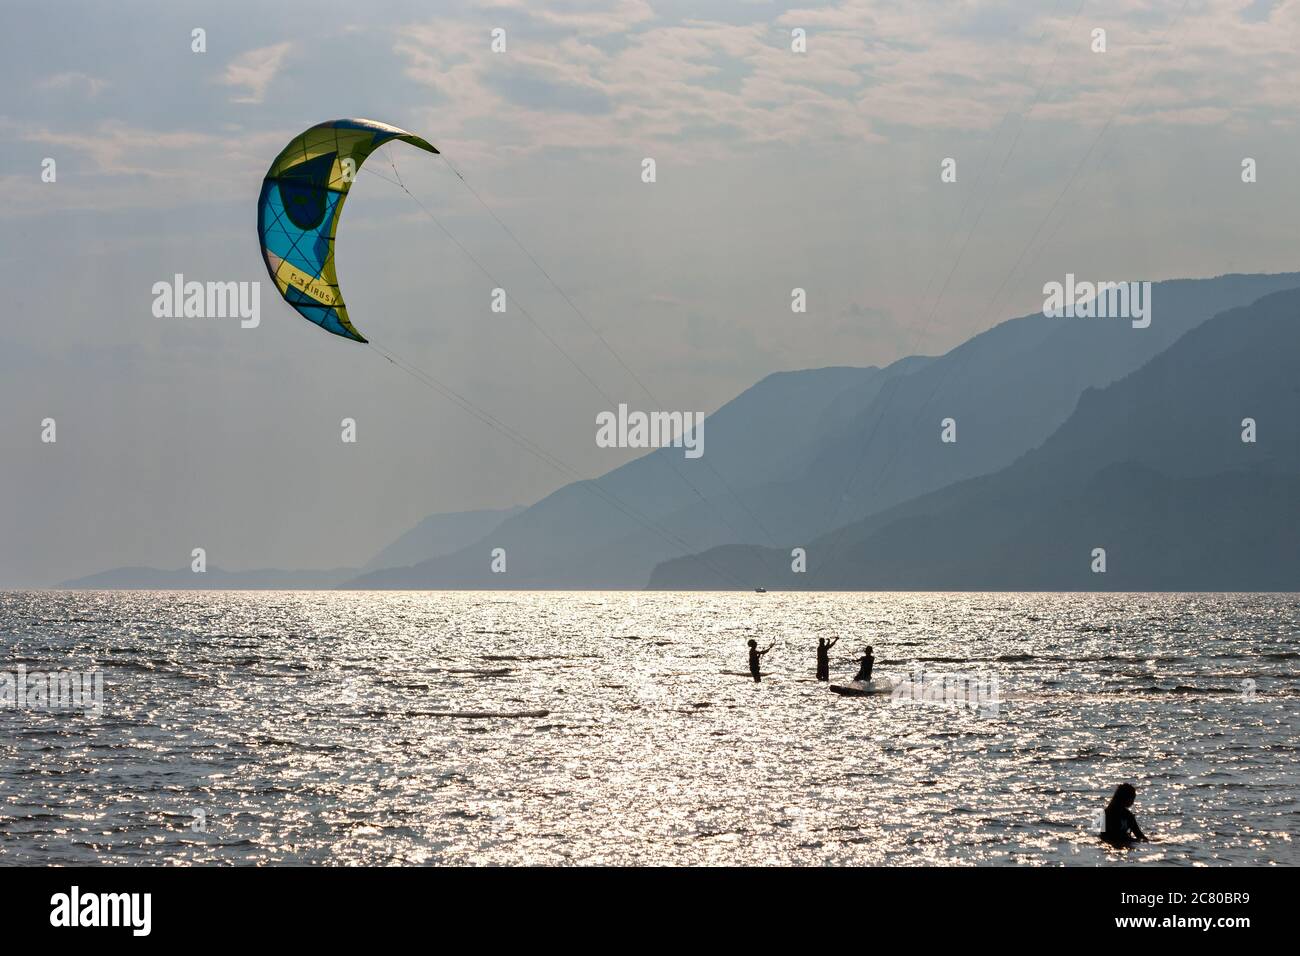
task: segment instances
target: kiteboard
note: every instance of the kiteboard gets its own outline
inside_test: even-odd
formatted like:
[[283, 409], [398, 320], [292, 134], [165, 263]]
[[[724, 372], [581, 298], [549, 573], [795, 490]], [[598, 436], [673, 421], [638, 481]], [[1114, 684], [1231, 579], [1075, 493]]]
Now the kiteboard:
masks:
[[890, 683], [880, 680], [874, 680], [869, 682], [853, 681], [845, 685], [830, 685], [830, 691], [842, 696], [866, 696], [886, 692], [890, 689]]

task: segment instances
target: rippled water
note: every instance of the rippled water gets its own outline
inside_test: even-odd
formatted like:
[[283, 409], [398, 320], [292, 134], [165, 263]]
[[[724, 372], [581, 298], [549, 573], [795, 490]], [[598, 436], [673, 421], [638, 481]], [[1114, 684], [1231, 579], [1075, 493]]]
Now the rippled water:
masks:
[[[0, 863], [874, 863], [1297, 863], [1300, 596], [1218, 595], [180, 592], [0, 593], [0, 671], [103, 670], [103, 714], [0, 709]], [[832, 680], [851, 677], [850, 652], [870, 640], [880, 674], [902, 679], [915, 669], [998, 678], [999, 703], [984, 710], [890, 698], [839, 698], [812, 679], [818, 635], [842, 635], [832, 654]], [[1157, 842], [1128, 852], [1106, 851], [1092, 838], [1093, 818], [1117, 782], [1138, 785], [1137, 817]], [[743, 675], [749, 637], [777, 643], [761, 685]]]

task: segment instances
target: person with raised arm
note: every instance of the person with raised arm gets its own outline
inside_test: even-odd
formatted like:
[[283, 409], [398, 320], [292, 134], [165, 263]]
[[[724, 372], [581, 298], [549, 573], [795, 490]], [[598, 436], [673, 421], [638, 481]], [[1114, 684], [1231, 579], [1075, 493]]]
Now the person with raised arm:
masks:
[[829, 651], [838, 641], [838, 637], [827, 642], [824, 638], [818, 638], [818, 644], [816, 654], [816, 680], [821, 681], [829, 681]]
[[768, 648], [761, 650], [758, 649], [756, 640], [752, 639], [748, 640], [749, 652], [749, 666], [750, 672], [755, 682], [761, 682], [760, 662], [762, 657], [766, 655], [773, 648], [774, 644], [769, 644]]

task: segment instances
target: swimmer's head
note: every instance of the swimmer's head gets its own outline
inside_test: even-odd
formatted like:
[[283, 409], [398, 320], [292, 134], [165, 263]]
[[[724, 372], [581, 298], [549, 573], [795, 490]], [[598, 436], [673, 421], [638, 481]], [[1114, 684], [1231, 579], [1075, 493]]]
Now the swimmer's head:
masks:
[[1131, 807], [1135, 801], [1136, 797], [1136, 789], [1131, 783], [1122, 783], [1116, 789], [1111, 802], [1116, 806], [1124, 808]]

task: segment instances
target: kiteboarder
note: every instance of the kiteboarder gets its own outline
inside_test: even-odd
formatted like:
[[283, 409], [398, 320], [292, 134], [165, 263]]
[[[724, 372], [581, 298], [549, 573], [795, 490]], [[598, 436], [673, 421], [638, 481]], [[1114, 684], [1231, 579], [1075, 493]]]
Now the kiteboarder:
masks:
[[748, 640], [749, 652], [749, 666], [750, 672], [755, 682], [761, 682], [760, 663], [761, 658], [764, 656], [773, 648], [774, 644], [769, 644], [768, 648], [762, 650], [758, 650], [756, 640], [752, 639]]
[[859, 662], [860, 666], [857, 674], [854, 678], [855, 681], [866, 683], [870, 683], [874, 663], [873, 648], [869, 644], [865, 649], [863, 656], [859, 658]]
[[1100, 835], [1101, 839], [1118, 848], [1128, 848], [1138, 841], [1149, 842], [1148, 838], [1142, 832], [1131, 809], [1136, 799], [1136, 788], [1128, 783], [1122, 783], [1116, 789], [1105, 810], [1105, 830]]
[[816, 655], [816, 680], [821, 681], [829, 681], [829, 650], [838, 642], [838, 637], [827, 642], [824, 638], [819, 638]]

